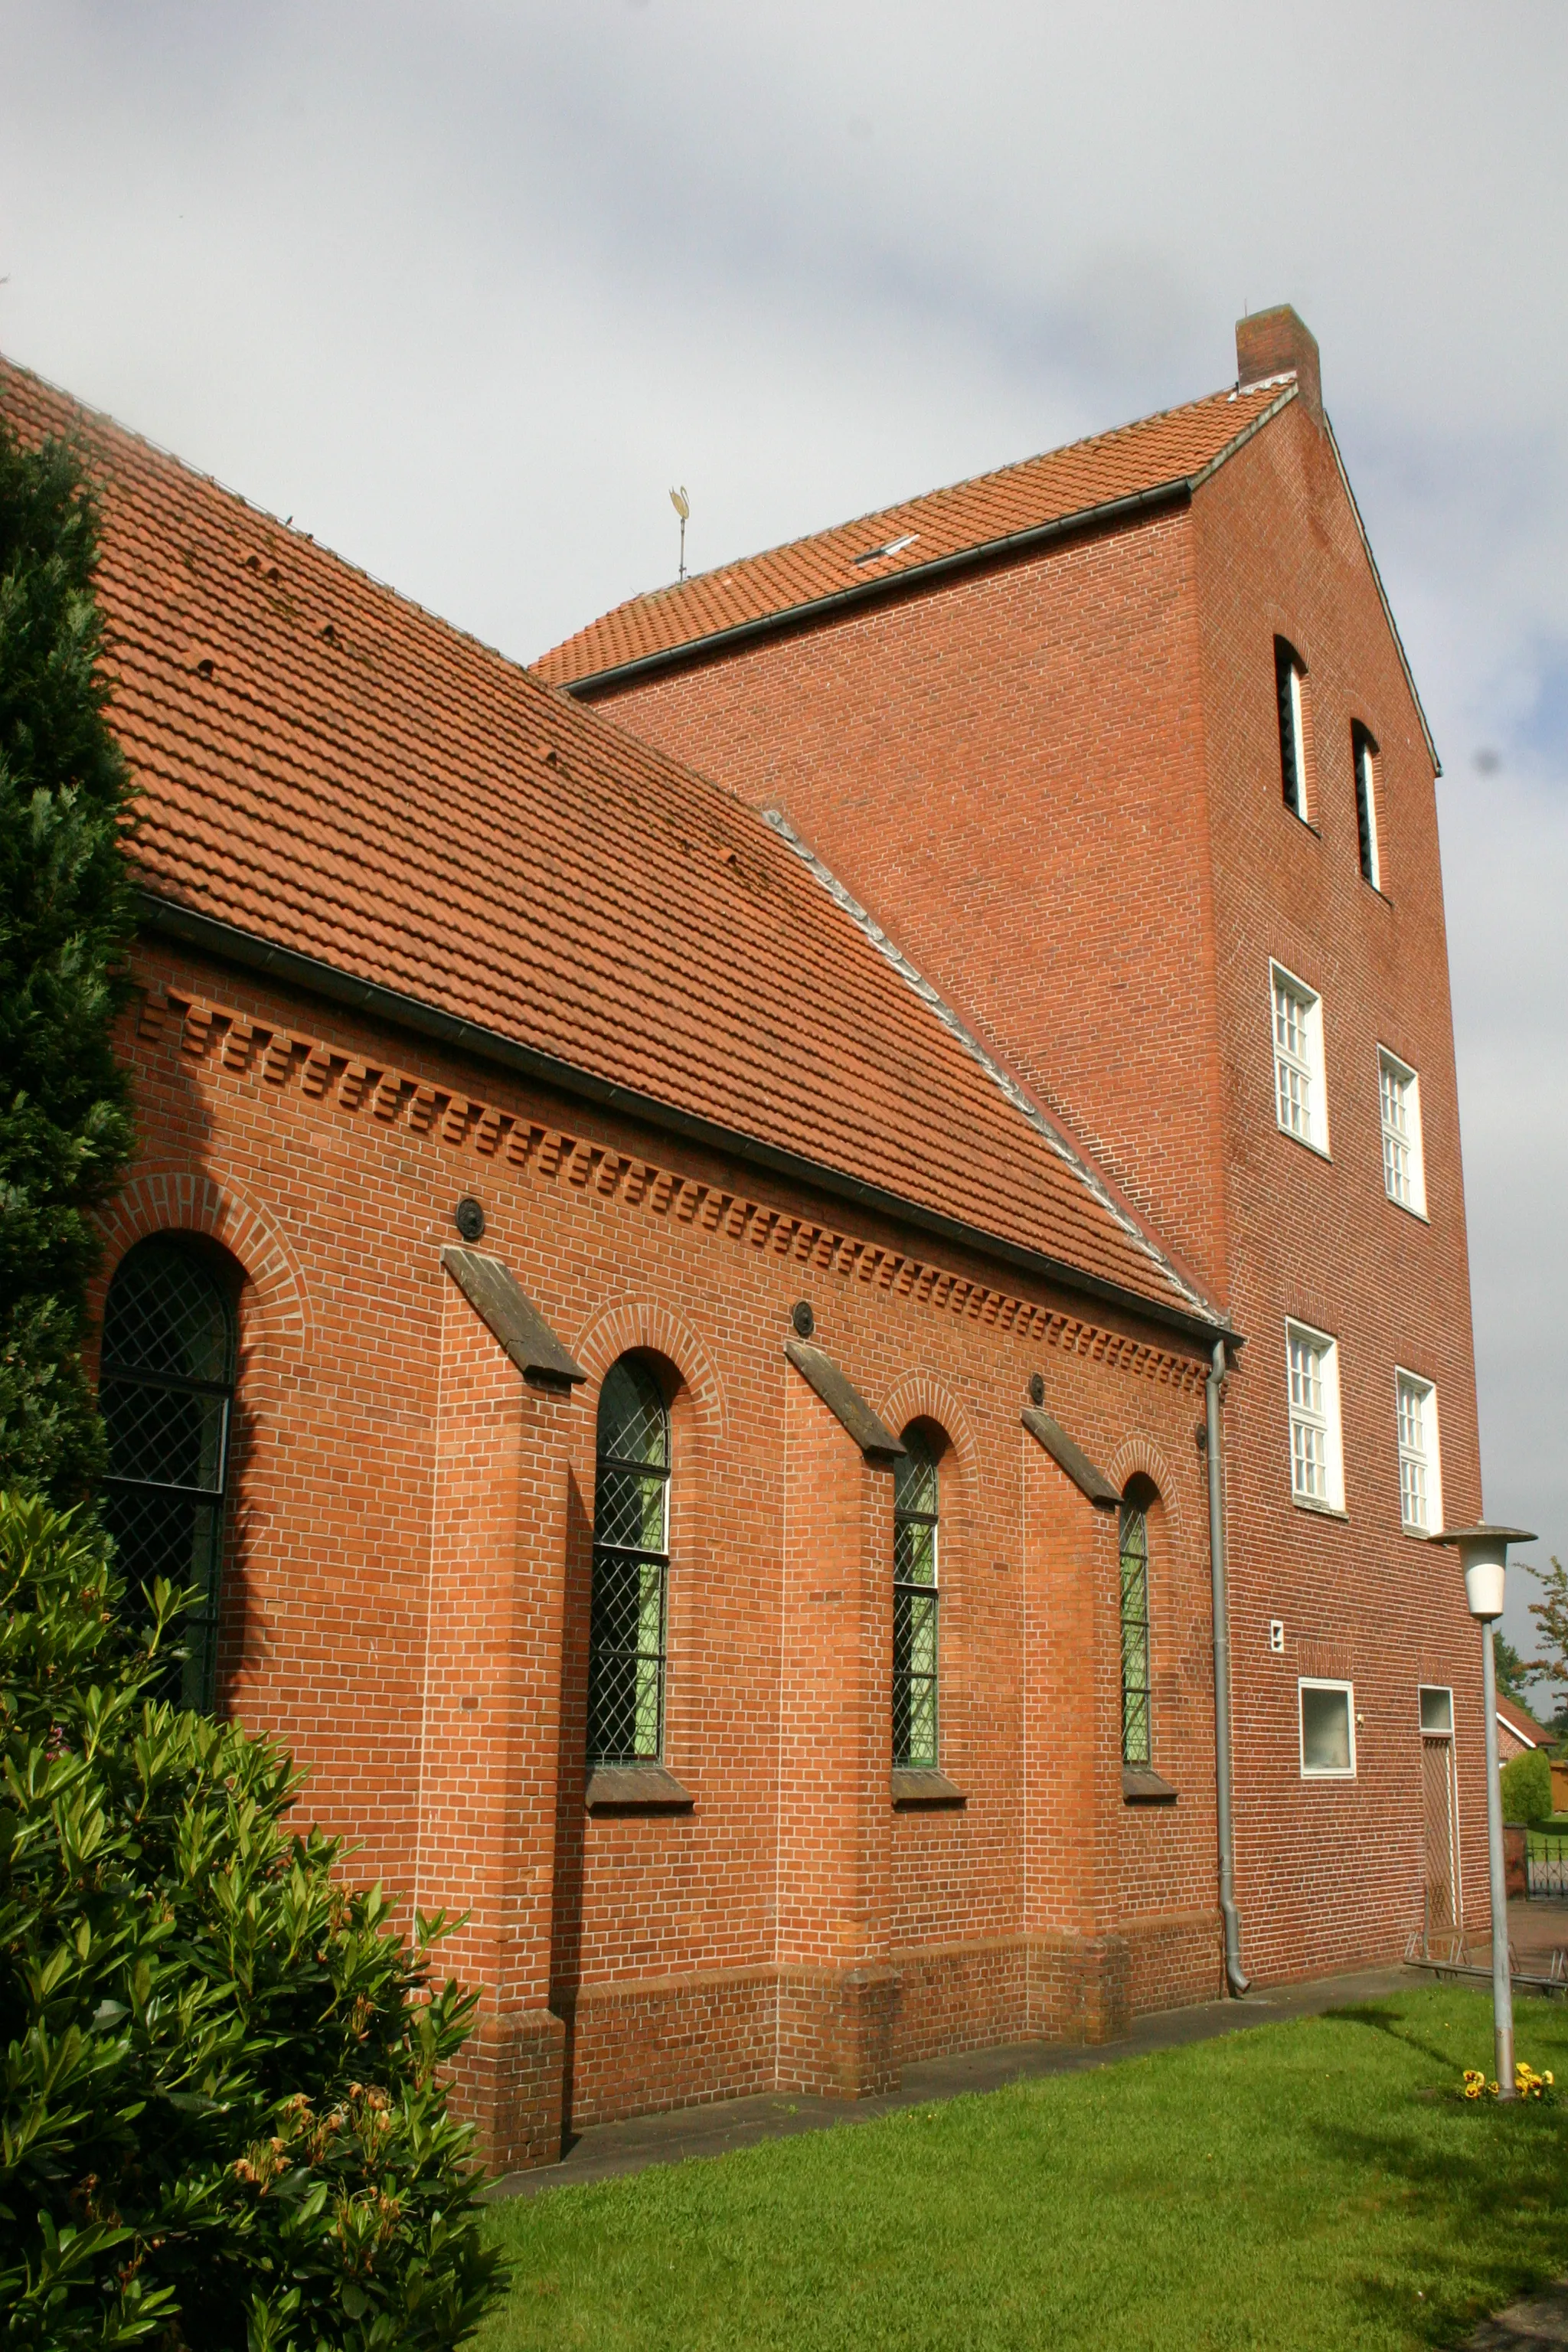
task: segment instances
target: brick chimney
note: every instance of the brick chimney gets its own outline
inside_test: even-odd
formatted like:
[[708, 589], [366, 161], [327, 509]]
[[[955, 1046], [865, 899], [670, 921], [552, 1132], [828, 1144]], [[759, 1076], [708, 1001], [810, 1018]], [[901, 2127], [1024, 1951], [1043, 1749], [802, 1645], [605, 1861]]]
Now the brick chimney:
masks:
[[1291, 306], [1283, 305], [1247, 316], [1236, 323], [1236, 339], [1239, 385], [1242, 389], [1290, 371], [1297, 375], [1300, 395], [1317, 420], [1322, 415], [1319, 348], [1314, 337]]

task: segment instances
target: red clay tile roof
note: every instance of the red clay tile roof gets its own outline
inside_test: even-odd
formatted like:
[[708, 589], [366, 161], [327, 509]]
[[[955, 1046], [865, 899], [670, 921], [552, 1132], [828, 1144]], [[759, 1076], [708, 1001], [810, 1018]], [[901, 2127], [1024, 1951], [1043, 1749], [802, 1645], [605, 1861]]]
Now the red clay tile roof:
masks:
[[102, 488], [105, 528], [100, 583], [118, 685], [111, 716], [142, 786], [136, 861], [153, 894], [468, 1021], [595, 1076], [1094, 1276], [1179, 1314], [1195, 1303], [1158, 1253], [1029, 1122], [784, 843], [749, 807], [131, 434], [0, 360], [0, 403], [26, 439], [66, 431], [80, 437]]
[[1516, 1736], [1531, 1747], [1541, 1746], [1547, 1741], [1549, 1735], [1543, 1727], [1520, 1704], [1508, 1699], [1499, 1694], [1496, 1703], [1496, 1711], [1499, 1717]]
[[[930, 494], [628, 601], [583, 629], [531, 666], [551, 685], [571, 684], [815, 603], [1125, 500], [1194, 480], [1296, 391], [1293, 378], [1207, 398]], [[872, 562], [856, 560], [900, 541], [903, 544]]]

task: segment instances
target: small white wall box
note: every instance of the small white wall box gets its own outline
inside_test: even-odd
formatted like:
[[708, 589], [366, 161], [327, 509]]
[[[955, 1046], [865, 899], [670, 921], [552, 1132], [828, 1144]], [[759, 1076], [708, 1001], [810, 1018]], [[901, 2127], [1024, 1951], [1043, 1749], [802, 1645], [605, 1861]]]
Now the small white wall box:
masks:
[[1283, 1654], [1285, 1646], [1285, 1629], [1284, 1621], [1271, 1618], [1268, 1622], [1268, 1646], [1271, 1653]]

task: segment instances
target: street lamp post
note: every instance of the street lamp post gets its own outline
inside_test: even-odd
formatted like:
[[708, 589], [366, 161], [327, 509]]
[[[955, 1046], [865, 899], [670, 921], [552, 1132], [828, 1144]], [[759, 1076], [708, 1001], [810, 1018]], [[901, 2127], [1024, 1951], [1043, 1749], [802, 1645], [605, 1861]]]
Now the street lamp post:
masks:
[[1496, 2074], [1500, 2099], [1516, 2096], [1511, 1995], [1497, 1731], [1494, 1627], [1503, 1610], [1508, 1544], [1536, 1540], [1529, 1531], [1482, 1523], [1466, 1528], [1444, 1530], [1430, 1539], [1459, 1549], [1469, 1612], [1481, 1625]]

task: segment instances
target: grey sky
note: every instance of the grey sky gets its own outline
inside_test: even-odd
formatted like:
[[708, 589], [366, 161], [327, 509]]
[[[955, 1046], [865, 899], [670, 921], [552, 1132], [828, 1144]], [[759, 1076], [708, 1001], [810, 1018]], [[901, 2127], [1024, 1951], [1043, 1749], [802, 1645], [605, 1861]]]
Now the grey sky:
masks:
[[[1568, 1168], [1568, 11], [1542, 5], [1110, 5], [1068, 10], [1005, 0], [794, 0], [786, 9], [718, 0], [430, 0], [0, 5], [0, 346], [523, 659], [675, 567], [670, 482], [691, 488], [690, 560], [702, 566], [1218, 386], [1233, 374], [1232, 322], [1242, 308], [1293, 299], [1322, 343], [1325, 390], [1437, 738], [1489, 1504], [1568, 1556], [1568, 1259], [1562, 1234]], [[1527, 1580], [1516, 1579], [1509, 1628], [1528, 1639]]]

